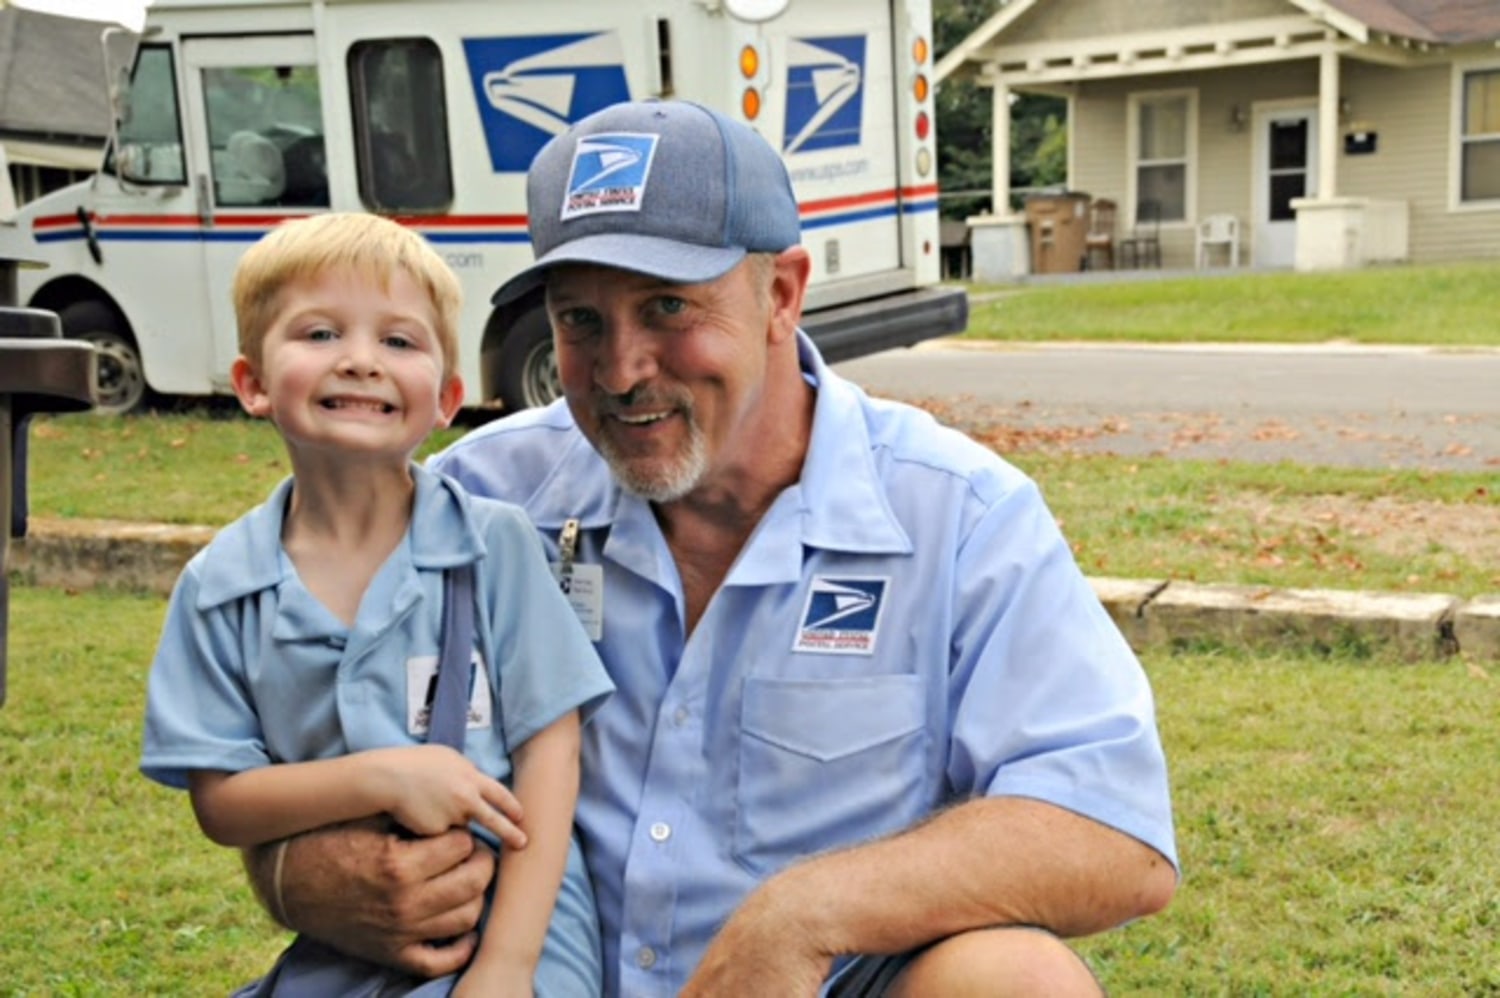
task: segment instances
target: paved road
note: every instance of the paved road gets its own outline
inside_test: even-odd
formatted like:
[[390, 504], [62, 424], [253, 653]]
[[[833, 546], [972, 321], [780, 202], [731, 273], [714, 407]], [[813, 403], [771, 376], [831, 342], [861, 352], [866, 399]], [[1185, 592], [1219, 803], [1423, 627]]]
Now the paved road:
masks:
[[876, 394], [929, 402], [955, 423], [970, 428], [998, 427], [1088, 451], [1259, 461], [1291, 460], [1317, 464], [1500, 472], [1500, 350], [1440, 351], [1421, 348], [1201, 346], [993, 345], [941, 340], [836, 365], [840, 371]]

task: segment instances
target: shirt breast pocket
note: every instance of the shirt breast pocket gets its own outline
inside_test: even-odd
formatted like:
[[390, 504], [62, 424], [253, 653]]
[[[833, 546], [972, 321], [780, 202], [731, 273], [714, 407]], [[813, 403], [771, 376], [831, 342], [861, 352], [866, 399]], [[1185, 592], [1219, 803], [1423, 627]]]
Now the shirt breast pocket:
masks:
[[769, 875], [800, 856], [906, 828], [929, 808], [931, 799], [923, 790], [928, 740], [924, 686], [915, 675], [887, 675], [822, 680], [747, 678], [743, 697], [734, 843], [736, 862], [758, 876]]

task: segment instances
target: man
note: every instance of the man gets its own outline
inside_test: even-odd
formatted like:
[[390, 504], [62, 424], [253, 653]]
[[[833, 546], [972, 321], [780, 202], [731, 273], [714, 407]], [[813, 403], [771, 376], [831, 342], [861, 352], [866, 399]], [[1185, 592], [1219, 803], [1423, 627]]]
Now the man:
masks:
[[[541, 151], [529, 174], [528, 203], [536, 263], [499, 289], [497, 303], [544, 289], [566, 401], [492, 423], [460, 440], [433, 463], [475, 492], [521, 503], [542, 535], [619, 690], [586, 727], [578, 821], [599, 898], [609, 995], [733, 995], [1099, 993], [1090, 972], [1059, 938], [1093, 933], [1163, 908], [1177, 884], [1167, 781], [1147, 679], [1080, 572], [1033, 483], [982, 447], [909, 407], [871, 400], [829, 370], [797, 326], [811, 269], [789, 180], [777, 153], [751, 130], [689, 103], [618, 104], [579, 122]], [[429, 974], [452, 969], [468, 955], [472, 936], [442, 948], [422, 941], [470, 931], [490, 861], [459, 832], [417, 844], [347, 828], [296, 841], [284, 853], [279, 897], [291, 924], [341, 948]]]

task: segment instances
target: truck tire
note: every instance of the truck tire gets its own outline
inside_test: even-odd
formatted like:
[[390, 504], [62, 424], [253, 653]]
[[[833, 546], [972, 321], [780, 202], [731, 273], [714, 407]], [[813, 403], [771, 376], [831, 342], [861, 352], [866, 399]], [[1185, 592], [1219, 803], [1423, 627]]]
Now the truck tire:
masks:
[[106, 414], [121, 415], [144, 409], [148, 393], [141, 357], [138, 348], [118, 317], [108, 306], [96, 301], [83, 301], [66, 306], [58, 312], [66, 337], [90, 342], [96, 347], [97, 369], [95, 385], [95, 410]]
[[535, 309], [522, 316], [510, 329], [500, 347], [498, 383], [500, 399], [507, 411], [518, 411], [522, 409], [547, 405], [562, 394], [549, 322], [543, 309]]

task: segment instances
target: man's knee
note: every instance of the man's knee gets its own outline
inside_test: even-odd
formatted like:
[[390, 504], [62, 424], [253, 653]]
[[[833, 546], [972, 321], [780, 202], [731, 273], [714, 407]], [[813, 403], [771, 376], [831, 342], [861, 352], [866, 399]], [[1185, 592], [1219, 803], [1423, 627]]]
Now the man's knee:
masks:
[[1102, 988], [1083, 960], [1067, 945], [1049, 932], [1024, 926], [971, 931], [935, 944], [916, 957], [896, 981], [889, 998], [918, 998], [922, 996], [1007, 996], [1014, 995], [1083, 996], [1098, 998], [1104, 994]]

